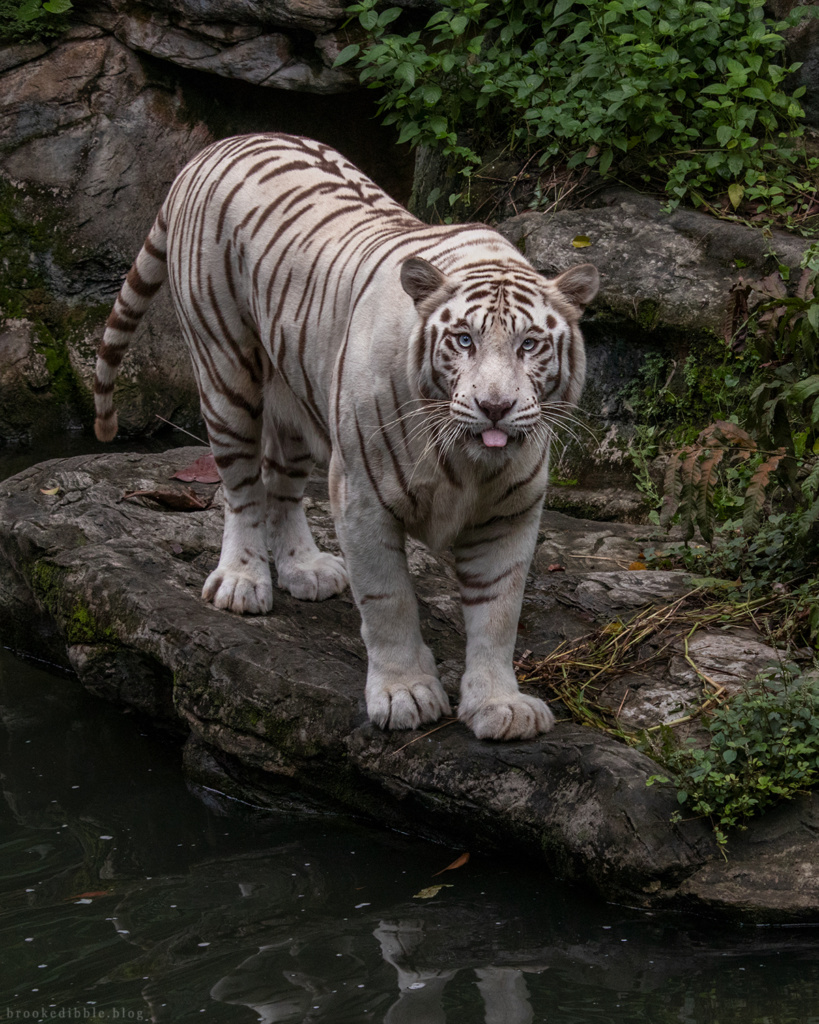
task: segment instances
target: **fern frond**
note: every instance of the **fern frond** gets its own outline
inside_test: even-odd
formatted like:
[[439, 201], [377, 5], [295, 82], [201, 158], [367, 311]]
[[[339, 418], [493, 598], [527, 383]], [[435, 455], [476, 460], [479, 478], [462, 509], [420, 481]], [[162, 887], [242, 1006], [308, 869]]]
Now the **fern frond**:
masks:
[[817, 497], [817, 491], [819, 491], [819, 461], [818, 459], [801, 485], [804, 493], [810, 501]]
[[746, 493], [743, 509], [743, 528], [746, 536], [750, 536], [758, 531], [761, 521], [761, 512], [764, 505], [766, 490], [770, 481], [771, 474], [777, 469], [780, 463], [786, 456], [785, 448], [779, 448], [776, 454], [770, 456], [757, 467], [749, 483]]
[[717, 444], [724, 445], [754, 453], [757, 449], [757, 445], [753, 438], [744, 429], [729, 421], [717, 420], [704, 429], [699, 436], [698, 440], [706, 446], [713, 447]]
[[713, 542], [715, 513], [713, 499], [713, 493], [716, 480], [718, 467], [725, 453], [725, 448], [717, 448], [712, 450], [701, 459], [700, 466], [700, 479], [697, 488], [697, 524], [704, 540], [709, 544]]
[[696, 491], [700, 476], [699, 452], [695, 450], [689, 450], [683, 459], [680, 471], [681, 481], [681, 498], [679, 508], [680, 524], [683, 530], [684, 538], [686, 542], [693, 538], [695, 531], [697, 516], [697, 496]]
[[663, 495], [659, 519], [661, 526], [667, 530], [670, 525], [671, 521], [679, 505], [682, 488], [680, 472], [681, 466], [681, 460], [688, 449], [682, 449], [671, 454], [664, 474]]
[[809, 532], [819, 518], [819, 498], [815, 498], [809, 508], [805, 509], [799, 517], [797, 525], [797, 529], [800, 536], [805, 537]]

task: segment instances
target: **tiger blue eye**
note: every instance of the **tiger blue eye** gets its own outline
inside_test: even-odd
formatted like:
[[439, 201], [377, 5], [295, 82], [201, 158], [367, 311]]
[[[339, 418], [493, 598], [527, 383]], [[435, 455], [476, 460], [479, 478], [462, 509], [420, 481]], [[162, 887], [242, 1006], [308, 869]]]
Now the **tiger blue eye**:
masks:
[[521, 343], [521, 348], [525, 351], [531, 351], [535, 347], [536, 343], [535, 339], [531, 338], [527, 338]]
[[473, 342], [470, 335], [463, 333], [458, 338], [458, 343], [461, 348], [467, 349], [471, 347]]

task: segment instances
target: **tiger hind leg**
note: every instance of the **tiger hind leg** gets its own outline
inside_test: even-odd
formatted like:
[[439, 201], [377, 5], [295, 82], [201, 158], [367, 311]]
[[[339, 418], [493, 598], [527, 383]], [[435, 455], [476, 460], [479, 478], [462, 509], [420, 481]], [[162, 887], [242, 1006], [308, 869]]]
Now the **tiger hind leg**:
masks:
[[205, 338], [180, 314], [183, 332], [189, 347], [200, 393], [202, 415], [207, 428], [209, 441], [222, 482], [225, 498], [225, 512], [222, 547], [218, 566], [206, 579], [201, 596], [216, 607], [240, 614], [262, 614], [270, 611], [274, 602], [268, 557], [264, 486], [261, 467], [263, 411], [263, 361], [249, 344], [237, 360], [238, 344], [217, 346]]
[[299, 432], [271, 423], [265, 425], [264, 452], [262, 467], [266, 493], [268, 540], [278, 575], [278, 585], [297, 599], [319, 601], [332, 597], [345, 589], [349, 580], [342, 558], [319, 550], [312, 535], [303, 507], [303, 495], [314, 462], [309, 449]]

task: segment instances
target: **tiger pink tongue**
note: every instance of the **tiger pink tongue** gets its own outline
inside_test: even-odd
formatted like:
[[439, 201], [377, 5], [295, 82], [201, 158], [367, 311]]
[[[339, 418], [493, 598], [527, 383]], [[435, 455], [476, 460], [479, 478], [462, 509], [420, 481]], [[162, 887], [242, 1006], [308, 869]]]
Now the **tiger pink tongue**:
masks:
[[508, 435], [502, 431], [495, 429], [490, 429], [483, 432], [481, 436], [486, 447], [502, 447], [506, 445], [508, 439]]

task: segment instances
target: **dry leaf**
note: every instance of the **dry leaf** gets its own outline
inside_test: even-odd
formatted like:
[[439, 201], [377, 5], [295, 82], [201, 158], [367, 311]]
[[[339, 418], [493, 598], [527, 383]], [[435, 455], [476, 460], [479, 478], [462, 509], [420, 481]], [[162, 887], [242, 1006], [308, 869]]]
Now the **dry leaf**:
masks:
[[814, 286], [812, 282], [813, 275], [811, 271], [806, 268], [803, 270], [796, 288], [796, 297], [805, 301], [811, 301], [814, 297]]
[[592, 244], [589, 236], [583, 235], [578, 235], [573, 238], [571, 245], [575, 248], [584, 248], [589, 246]]
[[741, 277], [731, 289], [728, 305], [723, 320], [722, 331], [725, 342], [732, 346], [733, 351], [738, 352], [742, 350], [748, 333], [748, 297], [752, 286]]
[[60, 487], [58, 486], [47, 488], [41, 488], [40, 491], [42, 494], [51, 496], [56, 495], [60, 493]]
[[550, 564], [547, 569], [548, 572], [564, 572], [567, 570], [561, 565], [556, 563], [554, 564]]
[[787, 288], [779, 271], [775, 270], [763, 278], [751, 284], [754, 290], [766, 296], [773, 298], [784, 298], [787, 294]]
[[220, 483], [220, 478], [213, 454], [209, 453], [197, 459], [192, 463], [175, 473], [171, 478], [189, 482], [212, 483]]
[[462, 854], [454, 861], [444, 868], [439, 871], [434, 873], [432, 877], [436, 877], [446, 871], [453, 870], [461, 867], [468, 863], [470, 856], [469, 851]]
[[633, 561], [628, 567], [629, 570], [638, 571], [647, 569], [646, 564], [640, 561]]
[[411, 898], [424, 899], [429, 899], [435, 896], [444, 888], [450, 888], [454, 886], [450, 884], [439, 884], [422, 889]]
[[100, 891], [91, 891], [85, 892], [72, 896], [66, 897], [66, 901], [88, 898], [93, 898], [106, 896], [112, 894], [106, 890], [102, 890]]
[[177, 511], [196, 511], [208, 509], [212, 505], [213, 497], [204, 498], [198, 495], [190, 488], [179, 489], [165, 488], [159, 488], [125, 493], [120, 501], [140, 496], [146, 497], [169, 509]]

